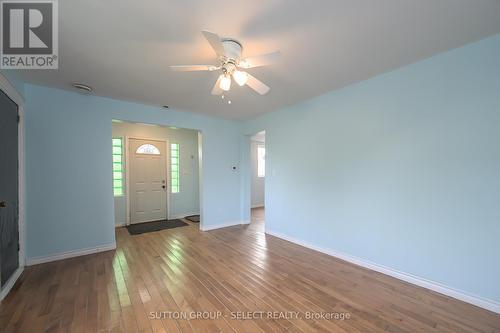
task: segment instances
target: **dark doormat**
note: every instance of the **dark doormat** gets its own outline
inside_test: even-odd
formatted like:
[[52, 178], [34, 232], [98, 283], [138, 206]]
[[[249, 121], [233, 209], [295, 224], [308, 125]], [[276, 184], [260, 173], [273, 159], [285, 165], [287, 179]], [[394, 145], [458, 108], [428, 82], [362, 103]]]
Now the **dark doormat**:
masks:
[[177, 227], [188, 226], [188, 224], [178, 219], [171, 220], [164, 220], [149, 222], [133, 224], [129, 225], [126, 227], [130, 235], [135, 235], [150, 232], [158, 231], [166, 229], [176, 228]]
[[193, 215], [191, 216], [187, 216], [184, 218], [190, 221], [195, 223], [199, 223], [200, 221], [200, 215]]

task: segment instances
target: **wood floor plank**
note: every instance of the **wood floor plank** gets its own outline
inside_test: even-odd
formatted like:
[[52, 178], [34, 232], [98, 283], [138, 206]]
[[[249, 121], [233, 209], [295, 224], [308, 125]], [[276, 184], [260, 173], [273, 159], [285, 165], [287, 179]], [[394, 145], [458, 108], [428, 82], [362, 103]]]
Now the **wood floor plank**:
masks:
[[[500, 332], [500, 315], [479, 308], [448, 297], [265, 234], [264, 229], [264, 210], [253, 209], [251, 225], [225, 228], [201, 233], [198, 224], [188, 222], [190, 226], [131, 236], [124, 227], [116, 230], [117, 250], [27, 267], [10, 293], [0, 306], [0, 332], [9, 332], [265, 332]], [[343, 320], [320, 317], [333, 314], [350, 316]], [[308, 313], [316, 316], [305, 317]]]

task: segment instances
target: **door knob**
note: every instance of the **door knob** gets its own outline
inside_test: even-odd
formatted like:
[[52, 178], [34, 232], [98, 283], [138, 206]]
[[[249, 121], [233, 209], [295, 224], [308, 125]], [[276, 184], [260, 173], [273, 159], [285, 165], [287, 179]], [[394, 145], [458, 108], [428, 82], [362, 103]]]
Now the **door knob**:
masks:
[[5, 208], [7, 206], [5, 201], [1, 201], [0, 204], [0, 208]]

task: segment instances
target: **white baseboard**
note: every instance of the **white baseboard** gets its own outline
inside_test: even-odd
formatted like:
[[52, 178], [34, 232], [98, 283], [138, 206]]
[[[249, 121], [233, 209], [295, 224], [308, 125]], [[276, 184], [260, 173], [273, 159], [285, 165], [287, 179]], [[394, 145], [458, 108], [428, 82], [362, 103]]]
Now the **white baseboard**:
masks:
[[234, 226], [239, 225], [249, 224], [251, 222], [249, 221], [236, 221], [232, 222], [229, 222], [221, 224], [216, 225], [204, 226], [199, 230], [206, 231], [213, 230], [222, 228]]
[[181, 219], [187, 217], [185, 216], [200, 215], [200, 213], [198, 212], [187, 212], [189, 213], [185, 213], [173, 215], [168, 218], [171, 219]]
[[287, 235], [269, 230], [266, 230], [266, 234], [274, 236], [319, 252], [321, 252], [354, 264], [359, 266], [385, 274], [415, 285], [425, 288], [462, 301], [488, 310], [500, 314], [500, 303], [493, 300], [483, 298], [479, 296], [470, 294], [466, 292], [444, 285], [440, 283], [410, 274], [406, 273], [356, 257], [339, 252], [334, 250], [322, 248], [294, 238]]
[[51, 255], [31, 258], [27, 258], [27, 266], [30, 266], [49, 262], [61, 260], [69, 258], [91, 254], [112, 250], [116, 249], [116, 243], [115, 242], [103, 245], [95, 247], [69, 251]]
[[20, 266], [9, 279], [2, 288], [0, 292], [0, 302], [5, 298], [15, 284], [15, 283], [20, 276], [24, 269], [24, 267]]

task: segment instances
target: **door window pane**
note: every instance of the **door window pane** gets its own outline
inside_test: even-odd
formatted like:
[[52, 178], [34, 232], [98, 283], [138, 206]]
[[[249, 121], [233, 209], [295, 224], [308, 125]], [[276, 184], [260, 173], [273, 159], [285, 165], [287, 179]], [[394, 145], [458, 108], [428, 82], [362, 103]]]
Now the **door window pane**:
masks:
[[159, 149], [155, 146], [151, 144], [144, 144], [137, 148], [136, 153], [139, 154], [147, 154], [156, 155], [160, 155], [160, 153]]

